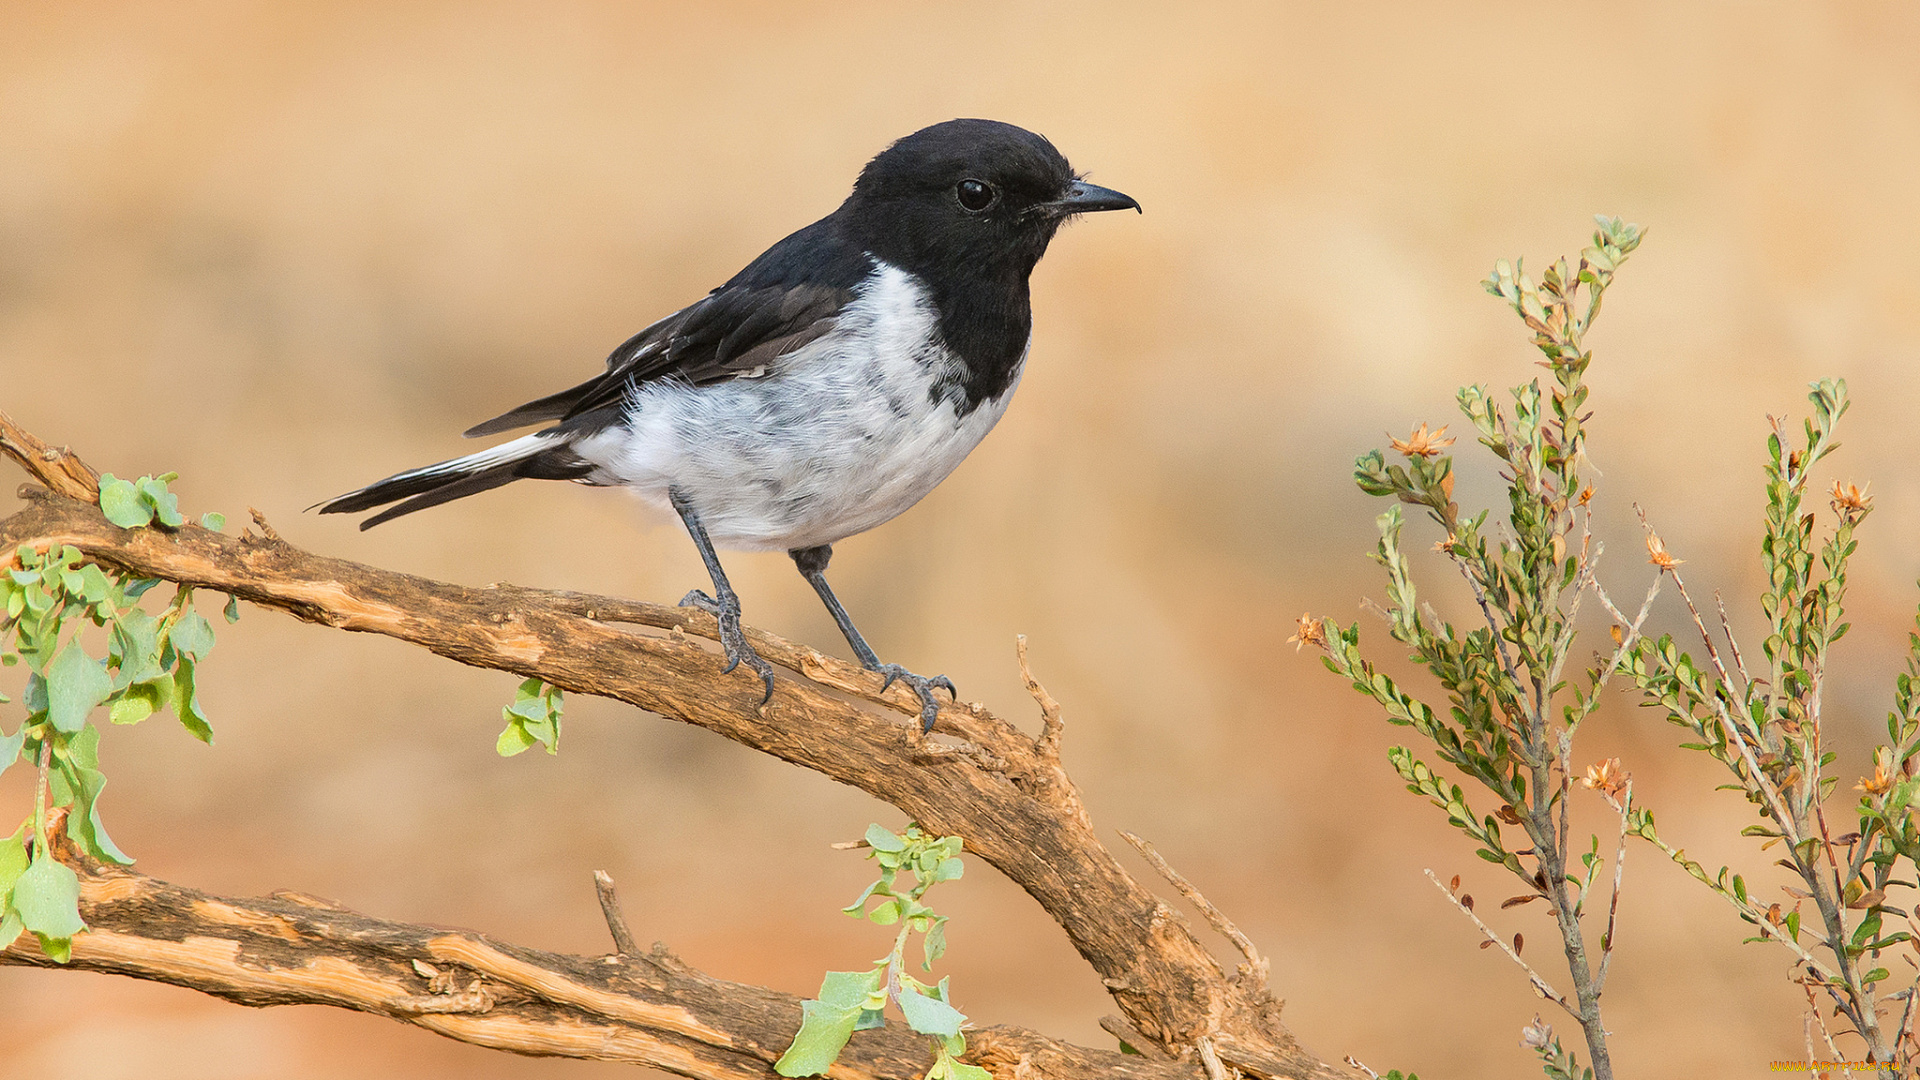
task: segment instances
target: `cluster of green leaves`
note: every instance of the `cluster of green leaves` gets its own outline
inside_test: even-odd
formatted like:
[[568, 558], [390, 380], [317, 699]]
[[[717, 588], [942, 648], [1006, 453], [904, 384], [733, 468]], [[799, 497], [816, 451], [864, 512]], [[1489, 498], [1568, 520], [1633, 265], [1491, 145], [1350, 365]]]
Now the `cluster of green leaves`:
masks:
[[[48, 844], [28, 840], [48, 836], [51, 812], [65, 807], [65, 835], [94, 859], [126, 865], [132, 861], [112, 841], [101, 821], [98, 800], [106, 781], [99, 767], [100, 730], [91, 723], [97, 709], [104, 705], [113, 724], [135, 724], [163, 708], [171, 708], [188, 732], [210, 742], [211, 728], [195, 689], [195, 668], [215, 646], [213, 626], [192, 608], [193, 589], [182, 586], [158, 617], [141, 608], [141, 599], [158, 581], [107, 573], [69, 545], [55, 551], [17, 550], [0, 574], [0, 664], [28, 668], [21, 700], [26, 715], [12, 735], [0, 731], [0, 773], [22, 759], [40, 770], [34, 805], [20, 828], [0, 844], [0, 949], [25, 932], [35, 933], [45, 954], [62, 962], [69, 956], [71, 936], [85, 928], [78, 913], [78, 883], [74, 872], [54, 858]], [[159, 521], [160, 509], [178, 516], [164, 482], [143, 481], [141, 497]], [[89, 627], [106, 630], [105, 656], [92, 655], [83, 640]], [[230, 622], [239, 616], [231, 598], [225, 611]]]
[[[1723, 867], [1713, 874], [1661, 839], [1651, 813], [1636, 812], [1631, 828], [1735, 907], [1759, 932], [1748, 941], [1774, 940], [1795, 952], [1807, 984], [1824, 990], [1880, 1062], [1906, 1052], [1897, 1033], [1891, 1038], [1882, 1030], [1875, 991], [1892, 976], [1880, 959], [1882, 950], [1912, 940], [1907, 930], [1886, 930], [1887, 917], [1904, 918], [1905, 912], [1886, 903], [1889, 887], [1913, 887], [1920, 836], [1912, 815], [1920, 780], [1914, 777], [1920, 744], [1920, 702], [1915, 701], [1915, 679], [1920, 676], [1920, 633], [1911, 634], [1908, 668], [1897, 680], [1887, 742], [1874, 753], [1874, 775], [1859, 783], [1858, 831], [1838, 838], [1829, 832], [1822, 809], [1839, 780], [1825, 772], [1836, 758], [1824, 742], [1821, 719], [1823, 685], [1830, 648], [1845, 635], [1844, 606], [1849, 561], [1857, 548], [1856, 529], [1871, 512], [1870, 500], [1857, 487], [1833, 485], [1831, 524], [1822, 530], [1816, 513], [1804, 510], [1813, 467], [1836, 448], [1835, 427], [1849, 405], [1844, 381], [1820, 381], [1810, 388], [1811, 412], [1797, 438], [1778, 420], [1767, 442], [1767, 502], [1762, 557], [1769, 583], [1759, 602], [1767, 623], [1764, 672], [1750, 672], [1731, 637], [1724, 650], [1695, 616], [1706, 659], [1697, 661], [1667, 636], [1641, 643], [1622, 668], [1648, 701], [1692, 737], [1682, 747], [1704, 753], [1723, 765], [1762, 819], [1742, 831], [1782, 850], [1780, 865], [1796, 877], [1791, 910], [1755, 898], [1743, 876]], [[1803, 924], [1802, 901], [1811, 901], [1817, 911]], [[1916, 979], [1901, 994], [1920, 993]]]
[[889, 1002], [900, 1012], [912, 1030], [931, 1036], [935, 1059], [924, 1080], [991, 1080], [988, 1070], [958, 1061], [967, 1048], [962, 1029], [968, 1019], [951, 1004], [947, 977], [930, 986], [909, 974], [906, 952], [911, 934], [922, 935], [921, 970], [926, 971], [946, 952], [945, 925], [948, 919], [924, 904], [924, 895], [937, 883], [959, 879], [964, 870], [960, 837], [934, 837], [911, 823], [902, 835], [873, 823], [864, 840], [881, 873], [844, 912], [882, 926], [900, 925], [892, 949], [863, 972], [827, 972], [817, 998], [804, 1002], [802, 1026], [774, 1069], [782, 1076], [799, 1077], [825, 1074], [855, 1031], [883, 1027]]
[[496, 750], [501, 757], [513, 757], [537, 744], [545, 747], [548, 754], [557, 754], [565, 697], [560, 689], [533, 677], [525, 680], [517, 688], [514, 701], [503, 709], [502, 715], [507, 724], [497, 739]]
[[[104, 517], [121, 528], [137, 528], [156, 523], [168, 529], [178, 528], [186, 522], [178, 508], [178, 496], [168, 490], [167, 485], [178, 477], [177, 473], [170, 472], [157, 477], [144, 475], [136, 481], [119, 479], [109, 472], [100, 476], [100, 504]], [[224, 522], [220, 515], [209, 515], [217, 521], [202, 521], [217, 532]]]
[[[1303, 637], [1324, 645], [1327, 666], [1381, 706], [1390, 722], [1416, 730], [1438, 758], [1488, 793], [1498, 805], [1497, 813], [1476, 813], [1462, 784], [1445, 779], [1408, 746], [1392, 747], [1388, 759], [1410, 789], [1443, 811], [1485, 861], [1505, 867], [1527, 890], [1518, 900], [1547, 899], [1564, 934], [1588, 1041], [1604, 1077], [1608, 1073], [1598, 1003], [1600, 978], [1591, 973], [1578, 919], [1599, 861], [1597, 837], [1584, 844], [1585, 880], [1570, 879], [1567, 816], [1573, 734], [1594, 708], [1612, 665], [1589, 672], [1575, 684], [1561, 678], [1573, 649], [1575, 619], [1598, 553], [1586, 529], [1590, 490], [1582, 485], [1588, 390], [1583, 378], [1593, 356], [1583, 344], [1614, 274], [1641, 241], [1640, 227], [1604, 216], [1578, 261], [1558, 260], [1535, 281], [1520, 262], [1501, 261], [1483, 285], [1510, 306], [1527, 327], [1548, 375], [1511, 390], [1504, 403], [1482, 386], [1464, 387], [1457, 402], [1482, 444], [1501, 461], [1509, 499], [1505, 520], [1490, 530], [1488, 510], [1466, 515], [1453, 499], [1454, 469], [1446, 438], [1422, 424], [1406, 441], [1394, 440], [1397, 462], [1376, 449], [1356, 460], [1355, 482], [1367, 494], [1396, 500], [1377, 520], [1380, 538], [1372, 557], [1386, 570], [1388, 631], [1439, 681], [1448, 705], [1442, 712], [1399, 685], [1361, 654], [1359, 625], [1342, 627], [1329, 620], [1303, 624]], [[1421, 601], [1402, 540], [1404, 504], [1422, 508], [1443, 533], [1435, 548], [1463, 576], [1478, 609], [1477, 625], [1458, 627]], [[1511, 844], [1502, 827], [1521, 828], [1526, 843]]]

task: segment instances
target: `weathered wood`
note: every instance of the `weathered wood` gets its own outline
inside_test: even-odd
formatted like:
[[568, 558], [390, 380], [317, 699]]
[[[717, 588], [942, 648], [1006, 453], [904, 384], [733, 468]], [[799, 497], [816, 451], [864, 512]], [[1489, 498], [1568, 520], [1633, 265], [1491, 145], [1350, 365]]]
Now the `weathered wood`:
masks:
[[[64, 844], [58, 855], [81, 873], [83, 917], [91, 928], [74, 939], [69, 969], [112, 973], [182, 986], [250, 1006], [321, 1004], [381, 1015], [467, 1042], [517, 1053], [620, 1061], [713, 1080], [764, 1080], [800, 1022], [800, 998], [777, 991], [719, 980], [693, 970], [657, 944], [650, 953], [581, 957], [521, 948], [468, 932], [389, 922], [294, 894], [245, 899], [217, 897], [121, 869], [92, 864]], [[1111, 1076], [1121, 1080], [1194, 1080], [1195, 1067], [1064, 1045], [1023, 1029], [998, 1027], [971, 1033], [969, 1060], [1061, 1077]], [[932, 1061], [929, 1040], [897, 1024], [855, 1035], [831, 1075], [840, 1080], [918, 1077]], [[0, 955], [0, 963], [58, 968], [27, 938]]]
[[[1224, 971], [1177, 913], [1128, 874], [1098, 838], [1057, 753], [1061, 724], [1049, 698], [1044, 733], [1035, 739], [983, 709], [943, 704], [934, 730], [950, 742], [925, 739], [911, 722], [919, 702], [904, 686], [880, 693], [878, 675], [760, 631], [747, 632], [760, 655], [802, 678], [781, 678], [764, 707], [760, 680], [744, 669], [723, 677], [714, 619], [696, 610], [504, 585], [473, 589], [305, 552], [279, 539], [256, 513], [260, 533], [231, 537], [190, 524], [178, 530], [117, 528], [89, 503], [47, 491], [22, 489], [30, 505], [0, 523], [0, 548], [70, 544], [102, 564], [139, 575], [222, 591], [313, 623], [404, 640], [465, 664], [537, 677], [569, 692], [599, 694], [702, 728], [874, 794], [938, 834], [953, 835], [1036, 898], [1101, 977], [1134, 1029], [1161, 1048], [1185, 1056], [1207, 1037], [1228, 1065], [1258, 1076], [1352, 1077], [1301, 1048], [1282, 1022], [1262, 970]], [[69, 455], [50, 459], [0, 412], [0, 449], [57, 490], [84, 495], [91, 471]]]

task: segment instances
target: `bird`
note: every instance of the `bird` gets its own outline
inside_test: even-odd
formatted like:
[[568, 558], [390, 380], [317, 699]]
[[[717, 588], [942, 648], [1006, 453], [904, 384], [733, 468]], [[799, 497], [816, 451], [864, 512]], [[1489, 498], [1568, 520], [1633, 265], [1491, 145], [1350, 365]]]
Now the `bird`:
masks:
[[839, 208], [776, 243], [710, 294], [640, 330], [612, 351], [602, 372], [570, 388], [530, 401], [464, 432], [471, 439], [544, 423], [545, 428], [479, 452], [396, 474], [318, 505], [322, 514], [388, 508], [360, 522], [361, 529], [527, 478], [626, 488], [682, 521], [710, 576], [712, 593], [694, 589], [680, 603], [714, 615], [730, 673], [743, 664], [759, 676], [771, 701], [775, 673], [743, 635], [741, 604], [722, 567], [717, 550], [784, 550], [818, 595], [863, 667], [916, 692], [922, 732], [935, 724], [938, 689], [958, 700], [952, 681], [879, 661], [824, 577], [835, 542], [885, 523], [921, 500], [960, 464], [1004, 414], [1026, 362], [1031, 336], [1030, 275], [1062, 224], [1085, 213], [1142, 208], [1126, 194], [1087, 182], [1047, 138], [1010, 123], [954, 118], [892, 142], [864, 166]]

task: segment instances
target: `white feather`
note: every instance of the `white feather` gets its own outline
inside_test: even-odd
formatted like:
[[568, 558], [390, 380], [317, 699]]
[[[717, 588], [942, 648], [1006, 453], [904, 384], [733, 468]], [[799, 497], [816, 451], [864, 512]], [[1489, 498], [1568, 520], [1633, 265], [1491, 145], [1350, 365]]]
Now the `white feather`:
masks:
[[781, 550], [828, 544], [875, 527], [914, 505], [955, 469], [1003, 415], [1020, 371], [1003, 392], [961, 416], [953, 394], [934, 398], [934, 386], [961, 373], [960, 362], [939, 343], [936, 311], [924, 286], [906, 271], [877, 260], [877, 269], [862, 285], [833, 332], [774, 362], [764, 376], [697, 387], [672, 379], [643, 384], [631, 396], [626, 423], [573, 442], [571, 449], [597, 467], [589, 483], [626, 485], [653, 505], [668, 509], [670, 488], [688, 497], [716, 546], [736, 549]]

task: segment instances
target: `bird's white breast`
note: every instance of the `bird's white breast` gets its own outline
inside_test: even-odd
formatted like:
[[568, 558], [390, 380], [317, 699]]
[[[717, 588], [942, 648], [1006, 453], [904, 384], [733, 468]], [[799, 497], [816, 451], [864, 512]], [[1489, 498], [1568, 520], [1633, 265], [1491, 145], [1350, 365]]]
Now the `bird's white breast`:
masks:
[[698, 387], [672, 380], [641, 384], [632, 395], [626, 423], [575, 445], [574, 450], [600, 467], [592, 482], [623, 484], [664, 509], [670, 488], [684, 493], [717, 546], [751, 550], [790, 549], [830, 543], [877, 526], [914, 505], [957, 467], [1004, 413], [1020, 372], [1002, 393], [961, 415], [959, 393], [935, 394], [965, 372], [937, 334], [937, 313], [925, 287], [911, 274], [881, 261], [830, 333], [771, 364], [762, 375]]

